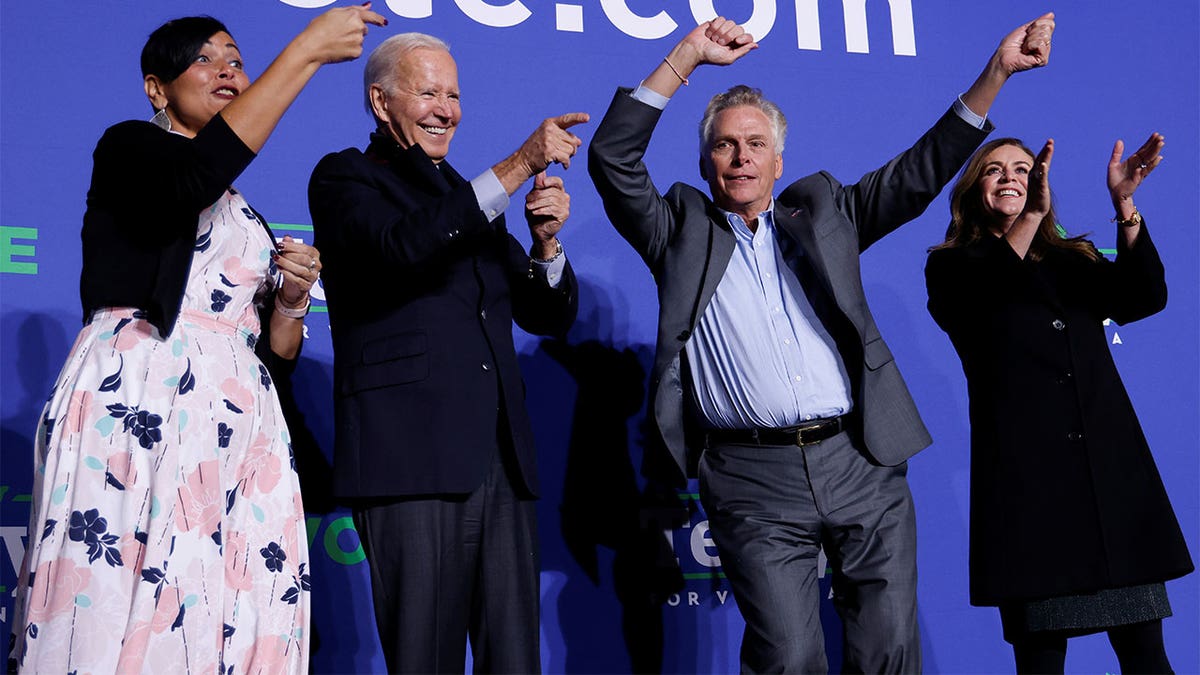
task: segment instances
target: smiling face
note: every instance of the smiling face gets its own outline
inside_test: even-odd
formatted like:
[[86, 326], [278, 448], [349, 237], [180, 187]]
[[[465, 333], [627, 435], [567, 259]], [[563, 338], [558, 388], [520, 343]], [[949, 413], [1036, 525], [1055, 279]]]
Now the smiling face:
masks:
[[782, 157], [777, 151], [773, 132], [768, 116], [756, 107], [741, 105], [721, 110], [713, 119], [711, 140], [700, 161], [701, 176], [708, 182], [714, 202], [723, 209], [737, 214], [752, 226], [760, 212], [766, 210], [771, 201], [774, 183], [782, 174]]
[[417, 48], [404, 53], [396, 67], [394, 90], [389, 92], [380, 84], [371, 84], [371, 102], [373, 111], [389, 134], [405, 149], [418, 144], [435, 163], [440, 163], [448, 153], [450, 142], [461, 118], [460, 95], [455, 61], [447, 51], [430, 48]]
[[1001, 145], [990, 152], [984, 159], [982, 171], [976, 184], [981, 204], [982, 212], [988, 220], [988, 228], [999, 235], [1005, 233], [1025, 207], [1027, 192], [1028, 175], [1033, 166], [1034, 158], [1017, 145]]
[[191, 138], [220, 111], [249, 86], [249, 80], [243, 69], [240, 51], [230, 35], [222, 31], [214, 34], [201, 46], [199, 52], [186, 70], [172, 81], [164, 82], [156, 75], [147, 75], [145, 79], [146, 92], [156, 110], [165, 108], [174, 130]]

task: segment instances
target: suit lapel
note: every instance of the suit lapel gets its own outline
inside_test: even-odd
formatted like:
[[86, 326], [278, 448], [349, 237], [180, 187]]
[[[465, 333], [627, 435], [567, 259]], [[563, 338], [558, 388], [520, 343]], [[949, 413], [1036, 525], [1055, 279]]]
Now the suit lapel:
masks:
[[735, 247], [734, 236], [724, 215], [711, 201], [706, 200], [708, 220], [708, 241], [704, 265], [701, 271], [700, 290], [696, 305], [692, 308], [689, 327], [694, 328], [698, 321], [700, 315], [708, 305], [725, 273]]
[[818, 243], [811, 216], [806, 209], [795, 207], [783, 207], [777, 200], [774, 214], [776, 229], [784, 235], [780, 239], [779, 245], [784, 260], [805, 286], [815, 281], [826, 295], [832, 298], [836, 298], [827, 262]]

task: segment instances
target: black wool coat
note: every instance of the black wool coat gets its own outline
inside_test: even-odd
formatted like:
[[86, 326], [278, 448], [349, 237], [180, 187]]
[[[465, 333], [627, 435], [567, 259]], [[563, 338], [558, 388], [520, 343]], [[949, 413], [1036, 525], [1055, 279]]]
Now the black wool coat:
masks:
[[1146, 227], [1130, 249], [1121, 244], [1115, 261], [1093, 261], [1078, 253], [1052, 251], [1036, 262], [1019, 258], [1005, 240], [988, 235], [967, 247], [933, 250], [925, 266], [930, 313], [949, 336], [961, 359], [968, 386], [971, 434], [970, 594], [973, 605], [994, 605], [1168, 580], [1191, 572], [1193, 563], [1136, 415], [1112, 359], [1103, 325], [1106, 317], [1122, 324], [1152, 315], [1166, 306], [1164, 269]]

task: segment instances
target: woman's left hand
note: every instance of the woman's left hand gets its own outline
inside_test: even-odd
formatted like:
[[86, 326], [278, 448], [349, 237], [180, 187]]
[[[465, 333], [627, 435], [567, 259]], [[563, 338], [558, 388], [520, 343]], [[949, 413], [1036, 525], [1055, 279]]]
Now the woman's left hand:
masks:
[[283, 283], [279, 293], [279, 299], [287, 307], [299, 308], [305, 304], [309, 291], [316, 283], [321, 269], [320, 254], [316, 248], [295, 240], [290, 236], [285, 236], [277, 245], [278, 254], [274, 257], [276, 264], [283, 277]]
[[1120, 208], [1119, 203], [1129, 201], [1140, 184], [1163, 160], [1161, 151], [1165, 144], [1165, 139], [1161, 134], [1152, 133], [1146, 142], [1126, 159], [1121, 159], [1124, 149], [1123, 140], [1116, 140], [1108, 166], [1107, 183], [1114, 205]]

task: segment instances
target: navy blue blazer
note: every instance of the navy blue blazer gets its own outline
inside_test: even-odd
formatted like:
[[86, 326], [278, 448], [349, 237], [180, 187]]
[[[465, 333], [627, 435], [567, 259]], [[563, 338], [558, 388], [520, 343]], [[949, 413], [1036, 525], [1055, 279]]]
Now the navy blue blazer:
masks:
[[557, 289], [530, 275], [530, 256], [506, 229], [503, 217], [488, 223], [469, 184], [446, 161], [436, 166], [418, 145], [404, 150], [388, 137], [376, 131], [365, 153], [353, 148], [325, 156], [314, 169], [308, 189], [315, 244], [321, 251], [334, 352], [334, 410], [335, 414], [334, 493], [344, 498], [468, 493], [482, 483], [500, 444], [512, 446], [522, 487], [532, 494], [537, 490], [534, 441], [524, 402], [524, 387], [512, 338], [512, 321], [530, 333], [560, 337], [571, 327], [577, 311], [577, 285], [569, 264]]

